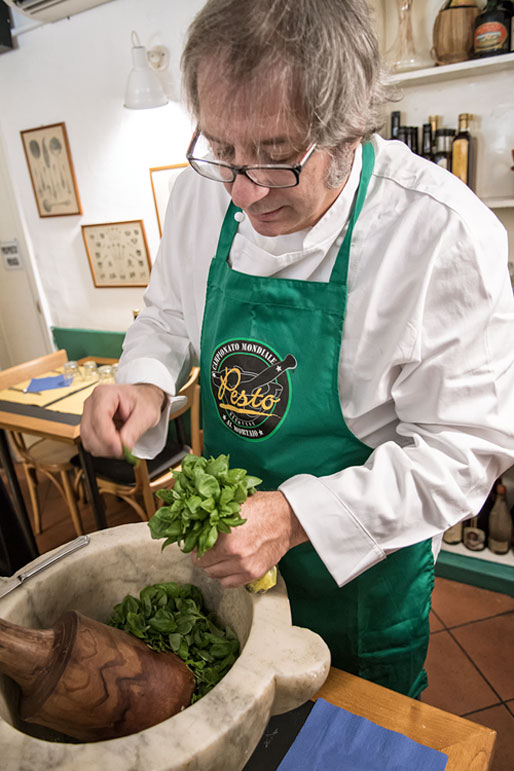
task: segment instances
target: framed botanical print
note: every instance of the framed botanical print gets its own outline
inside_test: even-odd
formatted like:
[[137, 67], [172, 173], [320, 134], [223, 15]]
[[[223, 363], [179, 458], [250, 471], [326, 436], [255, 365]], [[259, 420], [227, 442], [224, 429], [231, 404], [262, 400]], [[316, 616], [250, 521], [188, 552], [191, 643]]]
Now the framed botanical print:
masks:
[[41, 218], [82, 214], [82, 210], [77, 187], [65, 124], [58, 123], [32, 129], [28, 129], [20, 132], [39, 214]]
[[95, 287], [143, 287], [148, 285], [151, 269], [151, 265], [143, 220], [86, 225], [81, 226], [84, 241]]
[[176, 179], [180, 173], [189, 164], [185, 163], [175, 165], [155, 167], [150, 169], [150, 175], [153, 194], [160, 236], [162, 235], [166, 210], [171, 190]]

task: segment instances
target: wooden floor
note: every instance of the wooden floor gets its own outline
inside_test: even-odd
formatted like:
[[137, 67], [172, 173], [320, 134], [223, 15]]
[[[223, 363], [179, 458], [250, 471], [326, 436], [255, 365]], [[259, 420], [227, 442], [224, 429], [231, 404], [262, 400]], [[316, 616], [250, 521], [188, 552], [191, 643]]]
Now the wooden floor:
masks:
[[[431, 617], [431, 634], [427, 663], [429, 686], [422, 696], [424, 702], [495, 729], [498, 734], [492, 771], [514, 771], [514, 598], [441, 578], [436, 578]], [[44, 553], [74, 538], [75, 534], [67, 509], [57, 490], [48, 481], [41, 481], [40, 486], [43, 532], [36, 537], [40, 552]], [[127, 504], [110, 496], [105, 499], [108, 526], [141, 521]], [[88, 506], [80, 506], [86, 533], [95, 531], [95, 522]], [[18, 474], [24, 495], [26, 488], [22, 471], [18, 469]]]

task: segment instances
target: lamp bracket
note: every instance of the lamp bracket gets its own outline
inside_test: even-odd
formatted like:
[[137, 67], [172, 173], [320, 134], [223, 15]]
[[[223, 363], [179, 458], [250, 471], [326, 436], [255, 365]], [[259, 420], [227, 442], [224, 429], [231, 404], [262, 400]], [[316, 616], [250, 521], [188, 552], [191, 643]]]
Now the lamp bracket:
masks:
[[150, 66], [157, 71], [163, 71], [168, 68], [170, 56], [167, 48], [162, 45], [157, 45], [147, 51], [147, 56]]

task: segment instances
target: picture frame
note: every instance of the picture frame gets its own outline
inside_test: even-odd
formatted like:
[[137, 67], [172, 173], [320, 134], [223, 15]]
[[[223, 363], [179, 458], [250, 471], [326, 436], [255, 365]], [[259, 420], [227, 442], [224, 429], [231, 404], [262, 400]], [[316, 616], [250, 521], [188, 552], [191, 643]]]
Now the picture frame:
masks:
[[24, 151], [39, 215], [42, 218], [64, 216], [81, 215], [82, 211], [65, 123], [63, 122], [20, 131]]
[[172, 187], [181, 171], [189, 165], [186, 163], [170, 165], [150, 168], [150, 177], [160, 236], [162, 237], [165, 215]]
[[151, 271], [151, 263], [143, 220], [131, 220], [127, 221], [85, 225], [81, 226], [83, 238], [95, 288], [147, 287]]

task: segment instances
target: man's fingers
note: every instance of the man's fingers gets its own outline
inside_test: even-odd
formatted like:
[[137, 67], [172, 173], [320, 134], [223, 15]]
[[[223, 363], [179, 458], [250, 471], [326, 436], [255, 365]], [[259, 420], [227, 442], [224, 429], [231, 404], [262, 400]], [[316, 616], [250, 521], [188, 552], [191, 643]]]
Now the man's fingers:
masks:
[[87, 451], [96, 456], [120, 457], [122, 450], [120, 437], [112, 418], [117, 410], [119, 402], [118, 394], [114, 391], [108, 390], [110, 386], [103, 386], [99, 385], [85, 402], [80, 429], [82, 443]]

